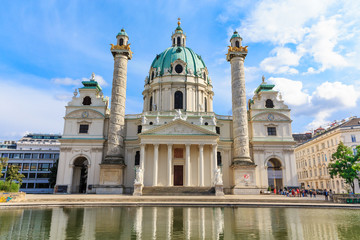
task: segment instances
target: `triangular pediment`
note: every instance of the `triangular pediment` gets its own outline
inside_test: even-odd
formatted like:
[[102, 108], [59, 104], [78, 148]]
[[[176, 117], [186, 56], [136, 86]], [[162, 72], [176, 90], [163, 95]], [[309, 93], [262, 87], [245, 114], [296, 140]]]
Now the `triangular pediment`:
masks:
[[188, 123], [188, 122], [178, 119], [179, 120], [176, 120], [166, 124], [143, 132], [141, 135], [208, 135], [217, 136], [217, 134], [209, 130], [208, 130], [196, 125]]

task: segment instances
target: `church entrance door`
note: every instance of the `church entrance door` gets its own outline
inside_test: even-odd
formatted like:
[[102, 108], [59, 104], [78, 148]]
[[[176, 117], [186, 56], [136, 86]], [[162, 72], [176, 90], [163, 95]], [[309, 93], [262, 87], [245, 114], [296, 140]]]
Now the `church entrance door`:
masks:
[[181, 165], [175, 165], [174, 168], [174, 186], [183, 186], [183, 166]]
[[84, 157], [79, 157], [74, 161], [73, 172], [72, 188], [71, 192], [74, 193], [86, 193], [87, 184], [88, 170], [88, 162], [86, 158]]

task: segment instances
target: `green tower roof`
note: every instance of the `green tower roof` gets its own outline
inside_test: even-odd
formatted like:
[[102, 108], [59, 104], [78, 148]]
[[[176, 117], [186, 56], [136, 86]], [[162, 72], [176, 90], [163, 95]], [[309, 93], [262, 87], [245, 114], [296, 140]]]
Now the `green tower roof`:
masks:
[[101, 91], [102, 89], [98, 83], [95, 79], [95, 76], [93, 72], [92, 77], [89, 81], [82, 81], [82, 85], [83, 83], [84, 87], [81, 88], [83, 89], [98, 89], [96, 90]]
[[124, 29], [120, 29], [122, 30], [117, 34], [117, 36], [121, 35], [128, 36]]
[[231, 40], [233, 38], [237, 37], [241, 38], [241, 37], [237, 31], [235, 31], [230, 39]]
[[268, 84], [265, 82], [265, 78], [263, 75], [262, 80], [262, 82], [255, 91], [256, 94], [262, 91], [270, 91], [276, 86], [273, 84]]

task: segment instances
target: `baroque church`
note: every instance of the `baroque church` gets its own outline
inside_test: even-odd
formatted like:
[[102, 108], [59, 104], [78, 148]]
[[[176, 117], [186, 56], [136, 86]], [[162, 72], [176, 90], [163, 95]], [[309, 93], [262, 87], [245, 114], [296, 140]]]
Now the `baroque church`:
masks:
[[232, 104], [232, 116], [217, 115], [213, 110], [213, 100], [214, 92], [208, 70], [202, 58], [187, 46], [187, 38], [179, 23], [171, 37], [171, 46], [154, 58], [144, 82], [142, 113], [125, 115], [125, 109], [127, 78], [127, 65], [132, 56], [128, 35], [123, 28], [116, 37], [116, 44], [111, 44], [111, 50], [114, 60], [114, 68], [112, 86], [111, 105], [109, 105], [109, 98], [103, 95], [101, 87], [94, 78], [94, 73], [90, 81], [82, 81], [83, 87], [75, 90], [73, 98], [66, 107], [65, 120], [63, 136], [60, 140], [61, 146], [56, 188], [55, 193], [104, 193], [141, 195], [162, 194], [213, 194], [220, 196], [227, 194], [258, 194], [262, 191], [298, 185], [294, 152], [295, 143], [292, 137], [290, 110], [284, 103], [279, 92], [274, 90], [274, 85], [266, 83], [264, 76], [252, 99], [246, 102], [244, 64], [248, 51], [247, 46], [242, 46], [242, 37], [235, 31], [231, 38], [226, 59], [231, 64], [231, 82]]

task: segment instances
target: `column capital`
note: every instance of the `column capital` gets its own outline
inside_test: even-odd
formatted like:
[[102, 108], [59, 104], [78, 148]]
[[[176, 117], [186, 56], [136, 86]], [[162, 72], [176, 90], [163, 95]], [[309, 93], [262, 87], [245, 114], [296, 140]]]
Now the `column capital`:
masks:
[[166, 145], [169, 147], [172, 147], [174, 145], [171, 143]]
[[157, 148], [159, 147], [159, 144], [157, 143], [152, 145]]

